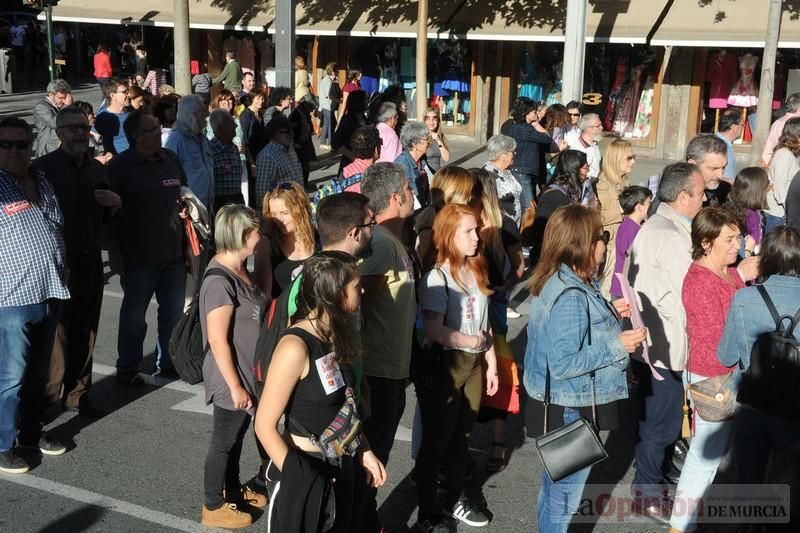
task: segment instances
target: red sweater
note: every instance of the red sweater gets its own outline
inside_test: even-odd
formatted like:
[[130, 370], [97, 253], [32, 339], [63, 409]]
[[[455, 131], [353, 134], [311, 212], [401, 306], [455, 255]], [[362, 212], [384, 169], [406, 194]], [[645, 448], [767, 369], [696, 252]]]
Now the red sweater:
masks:
[[711, 271], [693, 262], [684, 280], [682, 291], [682, 301], [686, 312], [689, 347], [688, 370], [693, 373], [708, 377], [713, 377], [725, 374], [731, 370], [719, 362], [716, 353], [730, 305], [737, 290], [746, 286], [735, 268], [729, 267], [728, 272], [734, 284], [729, 284]]
[[94, 76], [97, 78], [110, 78], [113, 74], [110, 56], [107, 53], [99, 52], [94, 55], [93, 61], [94, 71]]

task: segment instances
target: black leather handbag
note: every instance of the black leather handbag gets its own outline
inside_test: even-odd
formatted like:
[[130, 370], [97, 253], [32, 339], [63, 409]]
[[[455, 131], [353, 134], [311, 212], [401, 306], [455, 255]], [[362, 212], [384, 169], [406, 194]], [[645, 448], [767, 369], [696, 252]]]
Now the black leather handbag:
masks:
[[[595, 373], [591, 372], [592, 394], [592, 423], [583, 418], [549, 432], [550, 378], [549, 366], [546, 362], [546, 377], [544, 399], [544, 434], [535, 440], [535, 446], [546, 471], [553, 482], [559, 481], [572, 474], [606, 459], [608, 455], [597, 433], [597, 422], [595, 395]], [[591, 320], [589, 320], [588, 339], [588, 344], [591, 345]], [[587, 316], [589, 312], [587, 295]]]

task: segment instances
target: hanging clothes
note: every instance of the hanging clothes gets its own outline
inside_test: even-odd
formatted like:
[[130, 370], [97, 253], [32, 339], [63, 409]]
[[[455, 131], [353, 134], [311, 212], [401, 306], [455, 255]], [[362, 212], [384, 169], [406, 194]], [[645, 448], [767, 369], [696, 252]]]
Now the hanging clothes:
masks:
[[544, 90], [540, 78], [540, 65], [537, 59], [531, 54], [526, 51], [523, 57], [521, 71], [522, 76], [519, 96], [531, 98], [536, 101], [542, 101], [544, 94]]
[[706, 82], [710, 83], [709, 106], [712, 109], [722, 109], [728, 107], [728, 98], [730, 94], [730, 90], [736, 81], [738, 76], [738, 68], [736, 58], [732, 53], [723, 50], [718, 53], [712, 55], [707, 65], [706, 76]]
[[633, 138], [643, 138], [648, 136], [652, 122], [653, 105], [654, 83], [654, 78], [651, 74], [647, 78], [640, 96], [638, 108], [632, 132]]
[[728, 100], [729, 105], [740, 107], [749, 107], [756, 106], [758, 102], [758, 88], [755, 84], [754, 77], [755, 69], [759, 61], [758, 57], [748, 53], [739, 58], [739, 64], [740, 76], [738, 80], [732, 87]]
[[628, 60], [626, 57], [620, 57], [617, 63], [615, 79], [609, 93], [608, 102], [605, 114], [604, 129], [607, 131], [612, 131], [614, 126], [614, 118], [616, 113], [616, 109], [622, 96], [622, 86], [624, 82], [627, 70]]
[[642, 66], [636, 66], [631, 69], [631, 81], [623, 91], [621, 99], [616, 111], [612, 131], [616, 135], [623, 137], [630, 133], [634, 125], [636, 118], [641, 90], [641, 80]]

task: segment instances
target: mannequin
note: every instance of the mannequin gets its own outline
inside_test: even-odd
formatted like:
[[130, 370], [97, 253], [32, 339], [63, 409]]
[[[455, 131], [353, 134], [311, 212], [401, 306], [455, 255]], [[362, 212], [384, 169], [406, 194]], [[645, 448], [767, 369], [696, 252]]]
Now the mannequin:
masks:
[[619, 58], [616, 68], [616, 73], [615, 78], [610, 90], [605, 114], [604, 131], [611, 131], [614, 126], [614, 118], [617, 106], [619, 105], [622, 98], [622, 91], [628, 64], [628, 59], [624, 56]]
[[623, 89], [622, 95], [615, 115], [612, 132], [621, 137], [630, 136], [631, 129], [633, 128], [638, 108], [642, 85], [641, 80], [643, 69], [643, 65], [636, 65], [631, 68], [629, 85]]
[[728, 105], [747, 108], [757, 105], [758, 101], [758, 88], [755, 84], [754, 77], [755, 69], [759, 62], [758, 57], [748, 53], [739, 58], [739, 62], [740, 76], [738, 80], [731, 88], [727, 101]]
[[714, 131], [718, 129], [718, 125], [720, 110], [727, 108], [730, 89], [736, 81], [738, 74], [738, 68], [736, 60], [733, 54], [727, 52], [726, 49], [721, 49], [718, 53], [712, 54], [708, 61], [706, 75], [706, 82], [710, 83], [709, 106], [711, 109], [715, 109], [715, 124]]

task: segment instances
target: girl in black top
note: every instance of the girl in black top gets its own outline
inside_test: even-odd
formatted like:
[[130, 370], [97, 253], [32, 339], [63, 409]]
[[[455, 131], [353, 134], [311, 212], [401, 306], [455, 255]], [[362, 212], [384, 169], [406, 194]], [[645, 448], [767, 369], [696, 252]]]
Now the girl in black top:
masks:
[[[345, 402], [347, 389], [352, 386], [348, 368], [359, 355], [355, 316], [361, 301], [360, 279], [354, 257], [342, 252], [322, 252], [307, 260], [304, 266], [297, 311], [291, 328], [287, 329], [274, 351], [265, 382], [264, 390], [256, 416], [255, 431], [275, 466], [281, 473], [281, 491], [288, 482], [294, 490], [306, 480], [297, 477], [311, 478], [323, 471], [330, 471], [330, 461], [322, 462], [320, 451], [305, 434], [319, 436], [332, 421]], [[352, 474], [352, 464], [345, 454], [332, 474], [338, 481], [334, 484], [337, 517], [332, 531], [351, 532], [350, 516], [353, 486], [345, 482]], [[362, 445], [357, 457], [361, 462], [372, 487], [382, 486], [386, 479], [384, 467], [367, 445], [362, 434]], [[297, 504], [297, 498], [286, 498], [273, 516], [286, 532], [293, 519], [292, 513], [308, 516], [309, 509]], [[285, 414], [287, 422], [283, 435], [278, 431], [278, 421]]]

